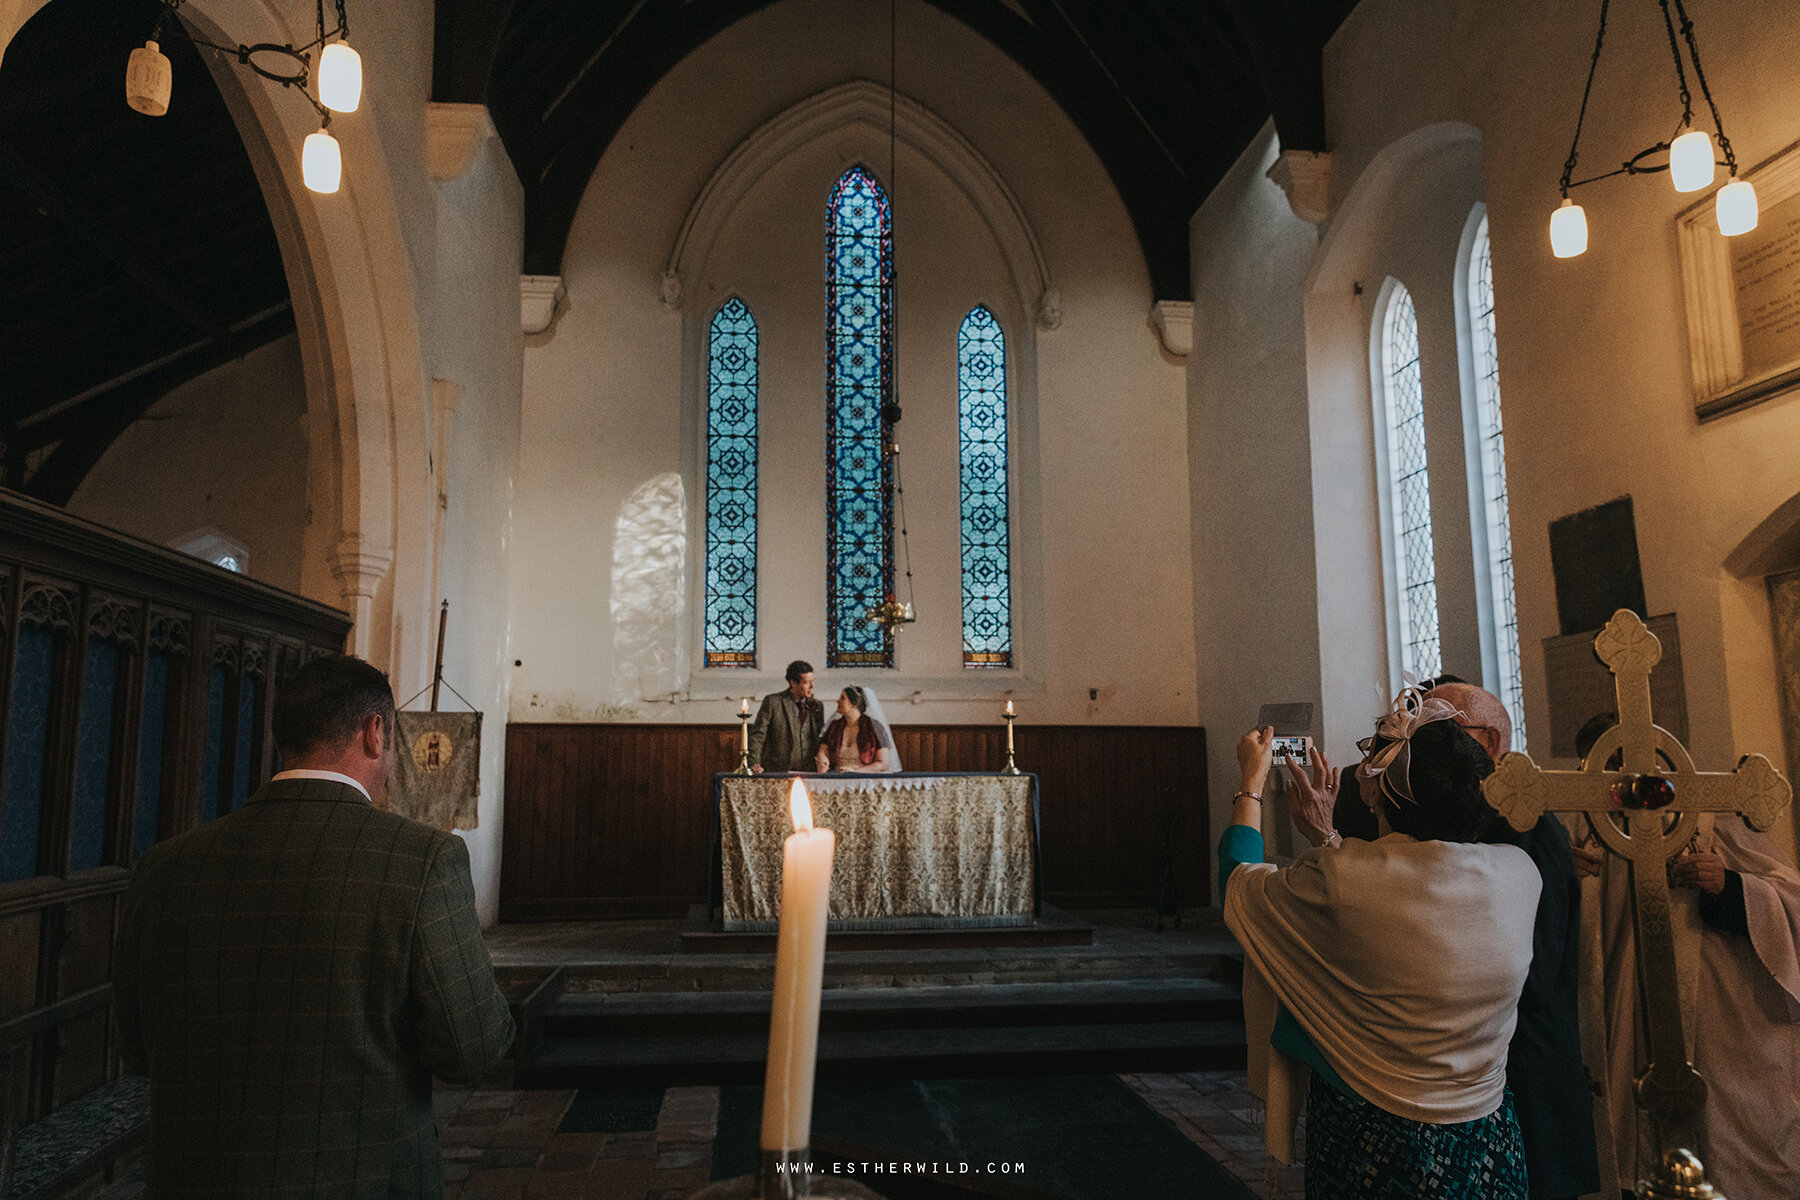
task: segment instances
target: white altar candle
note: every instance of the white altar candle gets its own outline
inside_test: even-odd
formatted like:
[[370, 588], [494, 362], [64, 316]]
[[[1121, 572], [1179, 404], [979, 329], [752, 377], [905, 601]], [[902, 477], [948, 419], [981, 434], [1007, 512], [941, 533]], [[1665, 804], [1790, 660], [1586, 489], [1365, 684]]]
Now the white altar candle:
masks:
[[1010, 697], [1005, 704], [1005, 715], [1010, 716], [1015, 715], [1014, 704]]
[[809, 1145], [826, 930], [835, 843], [833, 831], [813, 828], [810, 803], [803, 781], [795, 780], [790, 791], [790, 808], [796, 832], [785, 840], [770, 1042], [766, 1071], [761, 1147], [767, 1151], [800, 1150]]

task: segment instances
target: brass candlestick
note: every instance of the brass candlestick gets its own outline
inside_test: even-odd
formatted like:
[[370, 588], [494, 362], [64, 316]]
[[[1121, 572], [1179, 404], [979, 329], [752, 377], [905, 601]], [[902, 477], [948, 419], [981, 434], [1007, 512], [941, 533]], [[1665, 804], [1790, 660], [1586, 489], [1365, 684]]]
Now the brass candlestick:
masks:
[[739, 776], [748, 776], [752, 774], [751, 765], [749, 759], [749, 750], [748, 727], [753, 715], [748, 710], [748, 704], [746, 700], [737, 715], [740, 722], [740, 763], [737, 769], [732, 773]]
[[1012, 706], [1009, 700], [1007, 707], [1007, 711], [1003, 712], [1003, 718], [1006, 722], [1007, 762], [999, 773], [1003, 775], [1014, 776], [1022, 774], [1015, 761], [1014, 730], [1014, 724], [1017, 714], [1011, 710]]

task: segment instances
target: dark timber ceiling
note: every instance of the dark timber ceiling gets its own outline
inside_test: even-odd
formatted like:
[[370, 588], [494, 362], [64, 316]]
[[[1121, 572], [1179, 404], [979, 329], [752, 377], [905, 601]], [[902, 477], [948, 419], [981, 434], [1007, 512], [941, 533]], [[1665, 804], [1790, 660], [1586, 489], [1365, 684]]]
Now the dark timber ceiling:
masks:
[[[150, 119], [129, 110], [122, 98], [125, 58], [150, 33], [158, 0], [53, 0], [16, 35], [0, 65], [0, 484], [63, 504], [116, 437], [175, 386], [294, 329], [292, 310], [272, 224], [239, 136], [200, 56], [181, 35], [163, 37], [176, 80], [169, 115]], [[1000, 48], [1042, 85], [1084, 134], [1113, 178], [1134, 224], [1157, 299], [1189, 299], [1188, 220], [1271, 113], [1286, 148], [1325, 149], [1320, 54], [1355, 0], [926, 0]], [[557, 275], [574, 210], [606, 146], [651, 88], [701, 43], [776, 0], [436, 0], [433, 98], [488, 105], [526, 191], [525, 273]]]
[[[1117, 185], [1136, 228], [1157, 299], [1189, 299], [1188, 220], [1271, 114], [1285, 148], [1324, 150], [1321, 49], [1355, 4], [1347, 0], [927, 0], [1001, 48], [1044, 87], [1086, 136]], [[574, 212], [601, 155], [628, 116], [658, 80], [705, 40], [774, 0], [438, 0], [434, 99], [487, 104], [524, 185], [526, 198], [525, 273], [557, 275]]]
[[0, 483], [61, 505], [118, 435], [173, 387], [294, 329], [289, 295], [271, 222], [245, 150], [206, 66], [185, 38], [166, 35], [161, 46], [172, 62], [174, 83], [169, 114], [153, 119], [130, 110], [123, 97], [126, 58], [150, 33], [160, 7], [155, 0], [55, 0], [31, 19], [9, 45], [0, 72], [0, 403]]

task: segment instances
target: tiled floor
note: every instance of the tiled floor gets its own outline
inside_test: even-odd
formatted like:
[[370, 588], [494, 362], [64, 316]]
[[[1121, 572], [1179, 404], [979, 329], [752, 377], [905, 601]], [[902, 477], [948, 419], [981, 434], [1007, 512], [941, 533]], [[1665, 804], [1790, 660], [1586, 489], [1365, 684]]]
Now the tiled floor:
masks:
[[[434, 1099], [445, 1148], [446, 1196], [455, 1200], [522, 1200], [529, 1197], [581, 1196], [605, 1200], [680, 1200], [710, 1178], [719, 1102], [717, 1087], [670, 1088], [653, 1133], [556, 1133], [575, 1093], [568, 1090], [522, 1092], [441, 1090]], [[1262, 1152], [1261, 1108], [1245, 1089], [1242, 1072], [1199, 1072], [1174, 1075], [1138, 1075], [1121, 1077], [1182, 1132], [1264, 1200], [1282, 1200], [1302, 1196], [1300, 1167], [1284, 1167]]]

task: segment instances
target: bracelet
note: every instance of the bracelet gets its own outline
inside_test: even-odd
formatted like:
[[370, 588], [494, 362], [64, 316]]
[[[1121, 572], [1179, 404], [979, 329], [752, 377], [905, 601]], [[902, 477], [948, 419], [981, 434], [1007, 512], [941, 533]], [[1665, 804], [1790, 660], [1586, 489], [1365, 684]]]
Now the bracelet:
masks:
[[1235, 792], [1232, 798], [1234, 800], [1240, 797], [1246, 797], [1261, 802], [1262, 798], [1258, 793], [1246, 790], [1240, 790]]

